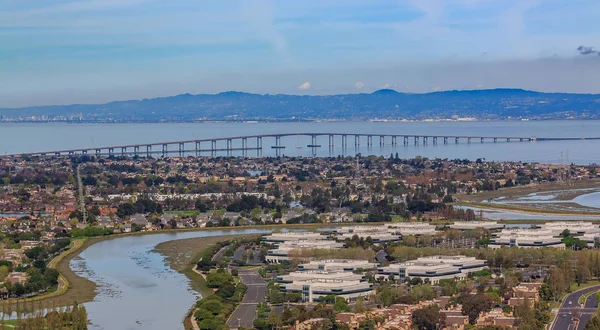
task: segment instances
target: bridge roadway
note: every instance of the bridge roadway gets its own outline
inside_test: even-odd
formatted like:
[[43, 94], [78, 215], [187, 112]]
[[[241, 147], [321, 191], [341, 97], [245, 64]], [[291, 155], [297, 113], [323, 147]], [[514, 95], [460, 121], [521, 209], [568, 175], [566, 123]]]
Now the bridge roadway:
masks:
[[[347, 133], [329, 133], [325, 132], [313, 133], [304, 132], [300, 133], [288, 133], [266, 134], [226, 137], [200, 139], [177, 141], [119, 145], [102, 147], [69, 149], [28, 153], [24, 153], [17, 156], [38, 156], [85, 153], [94, 153], [101, 155], [124, 154], [163, 153], [174, 152], [168, 149], [169, 146], [177, 146], [180, 153], [192, 151], [200, 152], [205, 151], [214, 151], [259, 150], [263, 149], [262, 138], [275, 138], [275, 144], [271, 148], [280, 149], [286, 148], [281, 143], [281, 137], [298, 136], [308, 136], [312, 138], [312, 142], [308, 147], [319, 147], [317, 136], [329, 136], [329, 147], [334, 147], [335, 137], [341, 137], [341, 145], [346, 148], [348, 144], [348, 136], [354, 136], [354, 146], [360, 146], [361, 138], [367, 138], [367, 146], [373, 146], [373, 137], [379, 138], [379, 145], [384, 147], [386, 139], [391, 139], [391, 145], [397, 145], [400, 137], [404, 145], [408, 145], [411, 138], [417, 144], [421, 141], [426, 145], [431, 138], [433, 144], [438, 144], [438, 139], [442, 140], [444, 144], [448, 144], [452, 139], [457, 145], [461, 140], [469, 143], [473, 140], [488, 141], [504, 141], [508, 142], [515, 141], [525, 142], [540, 141], [596, 140], [600, 140], [600, 137], [543, 137], [493, 136], [444, 135], [385, 134]], [[217, 148], [217, 141], [226, 141], [226, 147]], [[248, 139], [256, 139], [256, 145], [251, 147], [248, 144]], [[201, 148], [201, 143], [211, 142], [210, 148]], [[191, 150], [184, 148], [186, 144], [195, 144], [195, 148]], [[241, 142], [241, 147], [233, 147], [233, 140]], [[152, 150], [153, 147], [161, 147], [161, 150]], [[147, 150], [139, 150], [143, 148]]]

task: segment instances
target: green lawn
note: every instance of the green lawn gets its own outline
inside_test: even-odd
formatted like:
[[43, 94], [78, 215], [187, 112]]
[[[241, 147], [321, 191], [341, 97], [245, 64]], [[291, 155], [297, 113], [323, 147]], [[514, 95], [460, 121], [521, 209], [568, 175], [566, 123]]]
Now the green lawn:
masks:
[[194, 216], [199, 214], [199, 211], [195, 210], [185, 210], [181, 211], [167, 211], [164, 213], [170, 214], [174, 214], [180, 216]]

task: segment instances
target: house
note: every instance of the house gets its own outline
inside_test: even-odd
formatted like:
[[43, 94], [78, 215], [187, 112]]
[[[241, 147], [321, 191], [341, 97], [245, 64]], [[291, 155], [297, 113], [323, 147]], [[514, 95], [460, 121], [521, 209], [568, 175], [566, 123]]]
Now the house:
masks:
[[325, 318], [312, 318], [314, 319], [309, 319], [302, 322], [296, 321], [296, 324], [295, 329], [298, 330], [304, 330], [321, 329], [323, 324], [327, 321], [329, 320]]
[[28, 273], [22, 272], [10, 272], [5, 280], [6, 281], [7, 281], [14, 285], [15, 284], [17, 283], [24, 284], [28, 281], [29, 277]]
[[132, 216], [131, 217], [130, 221], [132, 225], [136, 225], [145, 228], [148, 224], [148, 220], [147, 220], [145, 215], [141, 214], [136, 214]]
[[222, 215], [222, 219], [229, 219], [233, 222], [232, 223], [236, 220], [241, 217], [241, 214], [237, 212], [225, 212], [223, 216]]
[[176, 219], [176, 215], [174, 214], [164, 213], [160, 218], [161, 224], [165, 225], [165, 226], [169, 225], [169, 224], [171, 221]]
[[97, 218], [97, 226], [103, 228], [113, 228], [114, 226], [114, 222], [109, 216], [105, 215], [102, 215]]

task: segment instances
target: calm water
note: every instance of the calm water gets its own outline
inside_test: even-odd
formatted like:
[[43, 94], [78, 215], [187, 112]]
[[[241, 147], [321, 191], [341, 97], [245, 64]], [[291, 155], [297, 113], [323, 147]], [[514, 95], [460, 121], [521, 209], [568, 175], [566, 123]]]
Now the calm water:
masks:
[[584, 206], [596, 208], [600, 208], [600, 192], [594, 192], [596, 193], [591, 193], [578, 196], [573, 199], [573, 202]]
[[133, 236], [113, 239], [97, 243], [89, 247], [81, 253], [80, 258], [72, 259], [70, 266], [78, 274], [98, 284], [97, 295], [93, 301], [85, 305], [92, 324], [90, 329], [116, 330], [121, 329], [141, 329], [148, 330], [183, 329], [182, 321], [186, 313], [200, 295], [190, 288], [189, 280], [183, 275], [170, 269], [165, 263], [164, 256], [152, 251], [157, 244], [167, 241], [180, 239], [223, 235], [263, 233], [269, 231], [254, 229], [243, 230], [215, 231], [206, 231]]
[[[25, 123], [13, 124], [6, 123], [0, 124], [0, 153], [9, 154], [89, 147], [96, 147], [125, 144], [158, 142], [271, 133], [314, 132], [383, 134], [429, 134], [501, 136], [546, 137], [600, 137], [600, 121], [503, 121], [499, 122], [434, 122], [396, 123], [346, 122], [324, 123], [266, 123], [246, 124], [242, 123], [154, 124], [42, 124]], [[280, 152], [285, 155], [322, 156], [338, 155], [373, 154], [388, 156], [393, 153], [405, 158], [419, 155], [428, 157], [459, 158], [496, 160], [533, 161], [552, 163], [558, 162], [584, 164], [600, 162], [600, 141], [507, 142], [480, 144], [478, 140], [469, 145], [463, 140], [456, 146], [452, 140], [448, 145], [421, 144], [415, 147], [411, 138], [410, 146], [398, 145], [393, 147], [390, 140], [386, 140], [386, 146], [380, 148], [378, 137], [373, 138], [373, 147], [367, 149], [367, 140], [363, 138], [360, 149], [355, 149], [353, 137], [348, 136], [348, 148], [342, 149], [339, 137], [335, 142], [335, 148], [330, 152], [327, 137], [320, 137], [317, 143], [323, 146], [314, 151], [307, 147], [311, 138], [290, 136], [282, 139], [282, 143], [288, 147]], [[276, 151], [270, 148], [274, 143], [274, 139], [263, 139], [263, 156], [275, 155]], [[257, 156], [257, 151], [248, 151], [247, 156]], [[241, 142], [234, 140], [234, 147], [239, 147]], [[255, 141], [249, 140], [249, 146], [255, 146]], [[231, 155], [242, 155], [241, 150]], [[224, 143], [219, 148], [225, 148]]]

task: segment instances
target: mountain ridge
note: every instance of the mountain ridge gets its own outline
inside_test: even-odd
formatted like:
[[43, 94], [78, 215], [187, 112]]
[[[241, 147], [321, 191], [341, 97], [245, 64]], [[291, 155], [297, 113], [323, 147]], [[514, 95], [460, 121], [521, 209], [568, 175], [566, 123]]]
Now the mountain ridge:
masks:
[[480, 119], [500, 119], [521, 118], [544, 119], [576, 118], [583, 119], [600, 119], [600, 94], [549, 93], [513, 88], [497, 88], [493, 89], [439, 91], [419, 94], [398, 92], [392, 89], [382, 89], [369, 93], [322, 95], [260, 94], [233, 91], [227, 91], [214, 94], [195, 94], [185, 93], [172, 96], [116, 101], [100, 104], [81, 104], [38, 106], [15, 108], [0, 108], [0, 115], [3, 121], [31, 118], [45, 118], [49, 120], [58, 120], [75, 116], [78, 120], [101, 121], [184, 121], [238, 119], [267, 120], [272, 119], [277, 120], [294, 118], [311, 119], [369, 119], [378, 118], [401, 119], [427, 119], [461, 117], [470, 117]]

